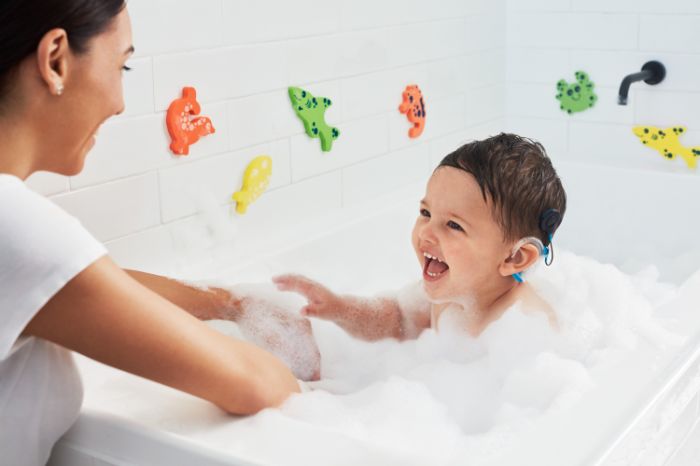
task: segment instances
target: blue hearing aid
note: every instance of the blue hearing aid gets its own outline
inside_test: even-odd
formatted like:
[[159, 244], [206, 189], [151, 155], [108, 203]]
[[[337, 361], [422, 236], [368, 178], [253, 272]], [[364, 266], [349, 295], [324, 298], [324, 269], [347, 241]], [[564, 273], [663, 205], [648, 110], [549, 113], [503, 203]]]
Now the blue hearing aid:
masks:
[[549, 266], [552, 264], [554, 257], [554, 251], [552, 242], [554, 233], [558, 228], [562, 220], [562, 214], [556, 209], [549, 209], [541, 213], [539, 225], [540, 229], [546, 236], [548, 240], [548, 243], [544, 245], [545, 257], [545, 265]]
[[[538, 248], [540, 255], [544, 256], [545, 261], [545, 265], [549, 266], [553, 263], [554, 253], [552, 241], [554, 233], [560, 224], [562, 219], [561, 213], [556, 209], [549, 209], [541, 214], [539, 225], [540, 230], [545, 233], [548, 240], [546, 245], [538, 238], [531, 236], [521, 239], [514, 247], [511, 257], [525, 244], [533, 244]], [[524, 279], [521, 271], [511, 275], [517, 283], [523, 283]]]

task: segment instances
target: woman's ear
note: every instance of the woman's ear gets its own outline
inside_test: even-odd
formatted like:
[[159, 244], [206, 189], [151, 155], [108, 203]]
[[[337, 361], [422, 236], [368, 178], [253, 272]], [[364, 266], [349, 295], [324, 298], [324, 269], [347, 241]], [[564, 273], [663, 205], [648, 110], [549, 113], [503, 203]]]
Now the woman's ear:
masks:
[[507, 276], [522, 272], [526, 270], [534, 264], [540, 258], [540, 251], [538, 247], [530, 243], [525, 243], [511, 256], [505, 259], [501, 264], [499, 268], [499, 273], [503, 276]]
[[50, 93], [54, 95], [61, 95], [63, 91], [68, 72], [68, 59], [70, 50], [66, 31], [62, 29], [59, 28], [48, 31], [42, 38], [37, 48], [37, 62], [39, 74], [41, 78], [47, 86]]

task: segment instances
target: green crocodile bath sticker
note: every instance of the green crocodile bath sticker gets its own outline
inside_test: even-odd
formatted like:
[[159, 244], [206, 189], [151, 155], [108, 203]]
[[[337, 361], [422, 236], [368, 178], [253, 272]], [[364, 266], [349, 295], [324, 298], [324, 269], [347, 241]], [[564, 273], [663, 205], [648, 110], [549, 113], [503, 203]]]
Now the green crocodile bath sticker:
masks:
[[575, 72], [576, 82], [570, 84], [562, 79], [557, 84], [557, 88], [558, 92], [556, 97], [560, 102], [560, 109], [570, 114], [586, 110], [592, 107], [597, 100], [597, 96], [594, 92], [594, 84], [589, 78], [588, 74], [582, 71]]
[[339, 130], [334, 127], [330, 127], [325, 121], [325, 110], [332, 105], [331, 99], [323, 97], [315, 97], [309, 92], [300, 88], [294, 87], [289, 87], [288, 91], [291, 102], [295, 112], [299, 118], [303, 121], [306, 133], [312, 138], [320, 138], [322, 151], [329, 152], [332, 147], [333, 141], [339, 137]]

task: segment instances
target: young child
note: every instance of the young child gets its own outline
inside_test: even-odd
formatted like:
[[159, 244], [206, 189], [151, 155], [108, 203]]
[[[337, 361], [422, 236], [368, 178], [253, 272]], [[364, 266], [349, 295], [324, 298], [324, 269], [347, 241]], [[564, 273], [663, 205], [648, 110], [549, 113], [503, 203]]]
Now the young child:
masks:
[[475, 337], [516, 303], [523, 312], [545, 312], [552, 327], [557, 328], [556, 315], [519, 275], [543, 257], [548, 265], [552, 261], [551, 240], [565, 213], [566, 196], [561, 182], [541, 144], [513, 134], [503, 134], [466, 144], [443, 159], [430, 178], [412, 234], [412, 243], [422, 271], [422, 287], [408, 287], [395, 298], [366, 299], [352, 296], [339, 296], [318, 283], [299, 275], [285, 275], [273, 279], [280, 290], [297, 292], [309, 299], [301, 314], [332, 321], [357, 338], [372, 340], [385, 338], [414, 339], [426, 328], [438, 329], [441, 316], [450, 314], [462, 328]]

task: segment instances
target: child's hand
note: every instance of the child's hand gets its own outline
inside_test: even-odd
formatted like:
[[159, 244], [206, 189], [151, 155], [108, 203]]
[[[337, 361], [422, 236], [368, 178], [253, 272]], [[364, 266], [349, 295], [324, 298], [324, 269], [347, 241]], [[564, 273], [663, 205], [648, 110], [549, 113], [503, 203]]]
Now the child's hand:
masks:
[[302, 315], [314, 317], [332, 321], [354, 337], [369, 341], [374, 341], [385, 338], [393, 338], [402, 339], [404, 335], [401, 310], [396, 299], [388, 298], [361, 298], [348, 295], [342, 296], [337, 295], [320, 284], [300, 275], [285, 275], [272, 278], [274, 282], [280, 290], [297, 292], [307, 298], [308, 303], [301, 311]]
[[300, 275], [289, 274], [275, 277], [272, 280], [280, 290], [285, 291], [297, 292], [307, 298], [308, 304], [299, 311], [304, 316], [314, 317], [334, 321], [338, 323], [345, 317], [344, 312], [344, 304], [342, 299], [322, 285], [312, 280]]
[[241, 314], [237, 321], [241, 333], [252, 343], [272, 353], [286, 364], [298, 379], [305, 381], [315, 381], [320, 379], [320, 354], [308, 319], [286, 309], [262, 297], [245, 296], [241, 301]]

